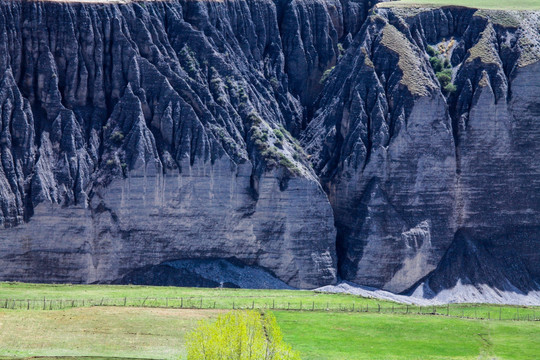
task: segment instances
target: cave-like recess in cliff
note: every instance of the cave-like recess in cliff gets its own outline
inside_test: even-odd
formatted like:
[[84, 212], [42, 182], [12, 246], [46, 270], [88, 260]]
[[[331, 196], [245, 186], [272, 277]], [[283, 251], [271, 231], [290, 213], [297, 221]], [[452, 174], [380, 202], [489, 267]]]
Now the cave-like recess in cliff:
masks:
[[[0, 198], [0, 279], [29, 281], [116, 282], [126, 279], [155, 279], [157, 273], [174, 280], [170, 261], [182, 261], [181, 272], [214, 284], [215, 280], [201, 276], [220, 266], [275, 278], [274, 286], [313, 288], [345, 280], [398, 292], [414, 291], [417, 286], [432, 295], [459, 283], [485, 284], [503, 291], [532, 291], [539, 280], [540, 197], [539, 130], [540, 106], [539, 13], [446, 8], [369, 7], [367, 1], [337, 0], [254, 0], [103, 3], [0, 2], [0, 143], [1, 147]], [[462, 248], [477, 250], [478, 257], [468, 258]], [[496, 277], [481, 275], [502, 268]]]

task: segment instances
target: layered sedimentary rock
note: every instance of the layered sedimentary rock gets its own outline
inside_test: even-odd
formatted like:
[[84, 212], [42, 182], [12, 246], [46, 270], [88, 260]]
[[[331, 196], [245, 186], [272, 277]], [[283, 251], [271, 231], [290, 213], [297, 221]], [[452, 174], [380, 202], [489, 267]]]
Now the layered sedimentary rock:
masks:
[[319, 1], [283, 3], [263, 0], [251, 2], [236, 1], [214, 2], [186, 1], [96, 4], [32, 2], [2, 2], [0, 12], [2, 132], [1, 212], [0, 279], [35, 281], [106, 282], [121, 278], [133, 269], [177, 259], [232, 258], [249, 265], [260, 266], [292, 286], [311, 288], [336, 281], [335, 230], [331, 206], [301, 148], [290, 132], [297, 135], [304, 120], [302, 102], [311, 99], [305, 88], [337, 59], [337, 39], [350, 27], [357, 31], [360, 25], [343, 17], [342, 3]]
[[[540, 162], [537, 155], [540, 135], [537, 130], [540, 82], [538, 56], [538, 13], [483, 11], [459, 8], [415, 9], [381, 7], [375, 16], [369, 18], [362, 32], [357, 35], [351, 48], [333, 72], [318, 103], [319, 110], [305, 132], [303, 140], [327, 191], [335, 213], [340, 274], [348, 280], [397, 292], [406, 291], [436, 268], [435, 292], [453, 286], [459, 281], [490, 286], [509, 291], [536, 288], [538, 279], [538, 250], [540, 214]], [[456, 92], [448, 95], [439, 85], [427, 53], [429, 46], [440, 49], [451, 62]], [[488, 249], [479, 257], [483, 265], [465, 260], [464, 244], [477, 243]], [[489, 276], [475, 276], [481, 267], [500, 269]]]
[[[461, 284], [483, 285], [505, 291], [531, 291], [540, 283], [540, 162], [537, 155], [540, 147], [540, 36], [538, 12], [481, 11], [463, 8], [405, 8], [365, 1], [311, 0], [183, 1], [104, 3], [0, 2], [0, 226], [0, 280], [61, 282], [145, 282], [212, 285], [227, 282], [240, 287], [244, 278], [260, 274], [264, 283], [309, 288], [335, 283], [339, 278], [396, 292], [417, 291], [429, 296]], [[455, 89], [441, 86], [431, 58], [434, 50], [450, 72]], [[221, 266], [244, 273], [237, 282], [209, 278]]]

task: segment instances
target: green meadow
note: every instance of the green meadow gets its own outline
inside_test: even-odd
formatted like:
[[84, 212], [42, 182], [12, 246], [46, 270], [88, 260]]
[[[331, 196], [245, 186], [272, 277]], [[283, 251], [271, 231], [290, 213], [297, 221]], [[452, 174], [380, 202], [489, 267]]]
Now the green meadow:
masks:
[[[214, 289], [136, 286], [83, 285], [56, 285], [0, 283], [0, 313], [0, 358], [15, 359], [38, 357], [61, 359], [81, 358], [103, 360], [118, 359], [185, 359], [185, 335], [197, 326], [199, 320], [210, 319], [233, 308], [256, 308], [274, 312], [286, 341], [301, 353], [303, 359], [540, 359], [540, 321], [531, 321], [540, 317], [540, 308], [490, 305], [458, 305], [434, 307], [417, 307], [342, 294], [324, 294], [311, 291]], [[499, 322], [499, 316], [506, 319]], [[478, 318], [466, 319], [461, 316]]]

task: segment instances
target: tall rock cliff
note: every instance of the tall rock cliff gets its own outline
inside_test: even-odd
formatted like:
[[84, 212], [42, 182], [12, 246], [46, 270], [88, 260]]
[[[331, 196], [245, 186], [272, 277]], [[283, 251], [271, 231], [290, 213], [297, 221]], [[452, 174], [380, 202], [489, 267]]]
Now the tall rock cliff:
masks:
[[[538, 13], [520, 12], [479, 11], [461, 8], [411, 9], [382, 5], [368, 20], [342, 61], [336, 66], [317, 104], [318, 111], [303, 135], [303, 142], [328, 193], [336, 218], [339, 270], [344, 279], [397, 292], [407, 291], [427, 276], [423, 285], [426, 294], [453, 287], [459, 282], [488, 285], [507, 291], [526, 291], [537, 288], [540, 232], [540, 162], [538, 156], [540, 134], [538, 130], [540, 78]], [[452, 91], [442, 88], [432, 57], [445, 58], [455, 87]], [[485, 249], [476, 263], [463, 260], [477, 248]], [[478, 277], [478, 269], [485, 273]]]
[[[150, 272], [163, 273], [165, 264], [189, 264], [199, 269], [214, 265], [196, 265], [196, 261], [215, 261], [216, 266], [266, 272], [293, 287], [312, 288], [337, 282], [338, 278], [397, 292], [420, 291], [427, 296], [466, 282], [507, 290], [529, 291], [540, 283], [540, 253], [536, 250], [540, 237], [540, 132], [537, 125], [540, 114], [540, 13], [484, 11], [460, 8], [405, 8], [359, 0], [311, 0], [179, 1], [108, 3], [0, 2], [0, 138], [2, 163], [0, 179], [0, 280], [61, 282], [120, 282], [137, 278], [156, 279]], [[441, 86], [441, 61], [454, 86]]]
[[305, 89], [338, 57], [338, 39], [348, 28], [359, 29], [353, 20], [344, 21], [342, 2], [313, 1], [278, 3], [268, 0], [250, 1], [185, 1], [96, 4], [4, 1], [0, 5], [2, 170], [0, 174], [1, 207], [0, 278], [30, 281], [108, 282], [117, 280], [136, 268], [179, 259], [236, 259], [247, 265], [261, 267], [294, 287], [311, 288], [336, 281], [335, 231], [332, 210], [326, 196], [295, 137], [303, 123], [304, 103], [314, 96]]

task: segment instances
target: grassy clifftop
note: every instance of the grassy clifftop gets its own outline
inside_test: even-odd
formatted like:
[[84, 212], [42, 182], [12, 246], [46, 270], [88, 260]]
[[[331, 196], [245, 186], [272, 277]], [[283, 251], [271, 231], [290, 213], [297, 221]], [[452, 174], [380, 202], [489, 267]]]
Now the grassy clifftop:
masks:
[[540, 1], [536, 0], [508, 0], [504, 1], [496, 0], [476, 0], [472, 1], [468, 0], [400, 0], [379, 4], [378, 6], [384, 7], [407, 6], [432, 6], [436, 7], [441, 6], [461, 6], [482, 9], [516, 10], [540, 10]]

